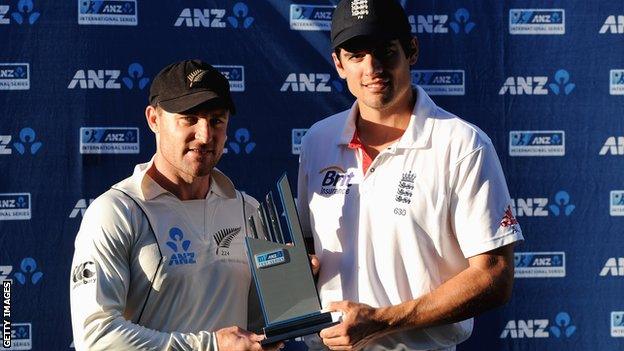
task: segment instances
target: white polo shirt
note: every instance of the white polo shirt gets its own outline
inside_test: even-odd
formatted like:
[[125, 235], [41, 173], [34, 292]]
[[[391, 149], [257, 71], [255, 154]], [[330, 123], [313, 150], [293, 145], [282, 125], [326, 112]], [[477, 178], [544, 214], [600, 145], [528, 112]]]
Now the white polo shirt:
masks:
[[[352, 300], [378, 307], [393, 305], [416, 298], [430, 292], [469, 266], [468, 258], [523, 239], [520, 227], [511, 215], [509, 194], [500, 164], [491, 141], [481, 130], [436, 106], [422, 88], [416, 87], [417, 99], [409, 125], [400, 140], [379, 154], [371, 164], [367, 174], [363, 175], [361, 150], [347, 147], [353, 138], [358, 110], [357, 103], [350, 109], [315, 123], [304, 136], [300, 160], [298, 192], [302, 225], [313, 233], [316, 252], [322, 264], [317, 285], [324, 308], [331, 301]], [[428, 350], [456, 345], [471, 335], [473, 320], [469, 319], [458, 323], [419, 330], [399, 332], [380, 339], [366, 350]]]
[[225, 175], [216, 169], [212, 170], [210, 191], [205, 199], [182, 201], [159, 185], [146, 174], [152, 162], [137, 165], [133, 175], [98, 197], [87, 209], [76, 238], [70, 285], [70, 296], [74, 339], [77, 350], [217, 350], [216, 339], [213, 332], [223, 327], [234, 326], [247, 327], [247, 301], [251, 278], [243, 239], [247, 233], [245, 216], [256, 210], [258, 203], [251, 197], [242, 195]]

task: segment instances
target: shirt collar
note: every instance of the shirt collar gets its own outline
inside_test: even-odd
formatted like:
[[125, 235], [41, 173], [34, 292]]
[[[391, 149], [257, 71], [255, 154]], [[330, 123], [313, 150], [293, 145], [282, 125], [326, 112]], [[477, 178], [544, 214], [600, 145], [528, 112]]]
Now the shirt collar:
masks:
[[[409, 123], [404, 133], [397, 143], [392, 148], [424, 148], [428, 143], [430, 138], [433, 125], [435, 119], [433, 118], [436, 114], [437, 106], [420, 86], [416, 86], [414, 92], [416, 95], [416, 100]], [[345, 121], [344, 127], [338, 143], [340, 145], [349, 145], [355, 140], [356, 126], [356, 121], [359, 114], [359, 109], [356, 101], [352, 106]]]
[[[140, 194], [146, 202], [164, 194], [172, 194], [162, 187], [155, 181], [147, 175], [147, 171], [152, 167], [154, 157], [150, 161], [146, 163], [136, 165], [132, 177], [131, 176], [132, 182], [138, 189]], [[211, 179], [210, 189], [207, 194], [207, 198], [213, 193], [218, 196], [224, 198], [234, 198], [236, 197], [234, 184], [226, 175], [216, 168], [213, 168], [210, 174], [210, 181]]]

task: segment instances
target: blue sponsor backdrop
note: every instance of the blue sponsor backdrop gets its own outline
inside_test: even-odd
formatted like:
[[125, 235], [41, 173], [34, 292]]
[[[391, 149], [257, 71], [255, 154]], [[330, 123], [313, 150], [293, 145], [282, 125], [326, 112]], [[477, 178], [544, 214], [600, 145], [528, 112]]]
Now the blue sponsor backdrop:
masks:
[[[83, 214], [90, 202], [114, 183], [128, 176], [136, 163], [148, 161], [154, 150], [154, 139], [143, 118], [150, 82], [161, 67], [182, 59], [199, 57], [219, 67], [230, 80], [238, 112], [230, 121], [227, 149], [220, 166], [241, 189], [260, 197], [285, 169], [295, 178], [300, 139], [310, 125], [321, 118], [349, 107], [353, 99], [331, 64], [328, 28], [335, 0], [265, 0], [249, 1], [211, 0], [160, 1], [124, 0], [91, 1], [0, 0], [0, 279], [12, 279], [14, 350], [68, 350], [72, 342], [68, 293], [73, 241]], [[477, 318], [475, 333], [458, 350], [624, 350], [622, 287], [624, 283], [624, 180], [624, 4], [620, 1], [448, 1], [403, 1], [415, 35], [421, 40], [421, 54], [412, 74], [415, 81], [429, 91], [439, 105], [480, 126], [494, 141], [507, 177], [515, 211], [528, 240], [516, 249], [518, 271], [513, 300], [506, 306]]]

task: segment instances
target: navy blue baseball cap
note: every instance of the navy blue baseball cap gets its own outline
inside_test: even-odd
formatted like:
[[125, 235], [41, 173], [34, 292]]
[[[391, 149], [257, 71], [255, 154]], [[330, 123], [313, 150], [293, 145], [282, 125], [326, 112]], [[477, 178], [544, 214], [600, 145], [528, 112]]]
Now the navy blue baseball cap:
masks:
[[360, 36], [364, 36], [379, 40], [389, 40], [406, 38], [411, 37], [411, 28], [406, 13], [399, 3], [394, 0], [342, 0], [337, 6], [332, 16], [331, 33], [332, 48], [336, 48], [349, 40]]

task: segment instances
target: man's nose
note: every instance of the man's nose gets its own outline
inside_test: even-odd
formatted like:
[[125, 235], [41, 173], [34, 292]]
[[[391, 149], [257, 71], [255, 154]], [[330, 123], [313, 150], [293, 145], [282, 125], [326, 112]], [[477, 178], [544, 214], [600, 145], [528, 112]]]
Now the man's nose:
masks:
[[213, 133], [210, 124], [208, 120], [203, 118], [200, 118], [196, 124], [195, 127], [195, 139], [196, 139], [204, 143], [207, 143], [211, 141]]
[[383, 66], [381, 61], [373, 54], [370, 53], [365, 55], [364, 61], [365, 67], [365, 74], [372, 76], [380, 74], [383, 70]]

